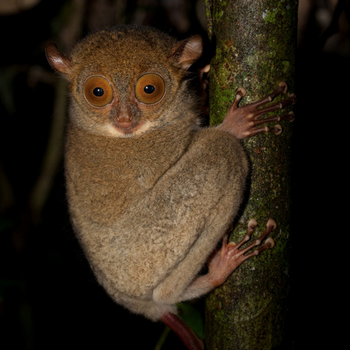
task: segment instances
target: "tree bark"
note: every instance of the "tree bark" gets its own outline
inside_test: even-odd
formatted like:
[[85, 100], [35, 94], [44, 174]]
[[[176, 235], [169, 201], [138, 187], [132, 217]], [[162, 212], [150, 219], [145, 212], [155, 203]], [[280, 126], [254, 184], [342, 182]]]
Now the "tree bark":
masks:
[[[244, 211], [236, 223], [231, 239], [237, 243], [244, 236], [249, 219], [255, 218], [259, 224], [259, 232], [263, 230], [269, 217], [275, 219], [278, 225], [272, 236], [276, 243], [274, 248], [248, 260], [233, 273], [225, 284], [209, 295], [206, 301], [206, 345], [208, 350], [239, 349], [269, 349], [284, 346], [286, 328], [287, 300], [289, 292], [290, 250], [290, 151], [292, 124], [288, 121], [280, 123], [283, 129], [282, 135], [262, 134], [243, 141], [251, 164], [251, 173], [248, 181]], [[243, 103], [248, 103], [267, 95], [282, 81], [286, 81], [291, 92], [294, 88], [294, 79], [297, 21], [297, 1], [285, 0], [253, 0], [215, 1], [205, 1], [209, 35], [217, 51], [211, 63], [210, 82], [210, 116], [212, 125], [219, 124], [225, 115], [227, 108], [232, 102], [237, 88], [242, 86], [248, 91]]]

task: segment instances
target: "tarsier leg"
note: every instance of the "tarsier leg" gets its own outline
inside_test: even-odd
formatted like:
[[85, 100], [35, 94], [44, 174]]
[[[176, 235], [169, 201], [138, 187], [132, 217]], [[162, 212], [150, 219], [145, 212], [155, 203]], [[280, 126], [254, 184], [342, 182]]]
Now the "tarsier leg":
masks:
[[[224, 237], [221, 249], [215, 252], [210, 258], [208, 266], [209, 271], [206, 275], [198, 277], [188, 288], [182, 296], [184, 300], [207, 293], [212, 289], [219, 286], [225, 282], [228, 277], [238, 266], [251, 257], [257, 255], [264, 250], [271, 249], [274, 245], [273, 239], [269, 237], [262, 246], [249, 253], [252, 248], [260, 245], [267, 235], [271, 233], [277, 227], [276, 223], [273, 219], [269, 219], [267, 223], [266, 228], [259, 238], [242, 250], [238, 249], [251, 238], [250, 237], [255, 230], [257, 225], [256, 220], [249, 220], [247, 232], [244, 238], [237, 244], [233, 242], [227, 243], [227, 236]], [[180, 338], [189, 350], [204, 350], [203, 344], [186, 324], [180, 318], [170, 313], [162, 316], [162, 321], [172, 329]]]
[[270, 132], [276, 135], [280, 134], [282, 130], [281, 125], [276, 125], [273, 127], [263, 126], [265, 127], [258, 127], [263, 124], [273, 122], [278, 122], [282, 120], [293, 121], [294, 117], [293, 111], [282, 115], [278, 115], [262, 119], [258, 119], [267, 113], [275, 111], [296, 103], [296, 97], [293, 93], [288, 98], [265, 107], [263, 106], [272, 101], [276, 96], [287, 93], [287, 85], [285, 82], [281, 82], [277, 88], [272, 93], [258, 101], [238, 108], [239, 101], [245, 96], [246, 92], [245, 88], [238, 88], [234, 101], [229, 108], [222, 124], [218, 128], [229, 132], [239, 139], [250, 137], [263, 132]]

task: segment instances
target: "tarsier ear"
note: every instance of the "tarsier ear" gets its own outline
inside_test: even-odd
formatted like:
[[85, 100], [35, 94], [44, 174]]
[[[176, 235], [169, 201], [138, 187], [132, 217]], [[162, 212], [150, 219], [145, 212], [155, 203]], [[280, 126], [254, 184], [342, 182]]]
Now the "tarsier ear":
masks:
[[46, 56], [48, 61], [52, 67], [54, 69], [58, 72], [63, 74], [68, 75], [71, 73], [70, 64], [70, 60], [58, 50], [56, 44], [52, 43], [48, 43], [45, 48], [45, 50]]
[[186, 70], [202, 55], [203, 47], [203, 43], [201, 35], [194, 35], [180, 42], [173, 47], [168, 57], [169, 61], [176, 66]]

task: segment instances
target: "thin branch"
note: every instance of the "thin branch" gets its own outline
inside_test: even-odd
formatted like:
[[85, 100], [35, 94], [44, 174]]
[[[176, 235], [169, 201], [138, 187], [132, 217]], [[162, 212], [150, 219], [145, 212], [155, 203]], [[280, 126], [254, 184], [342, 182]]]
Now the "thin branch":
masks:
[[67, 101], [66, 94], [66, 82], [59, 78], [56, 83], [55, 90], [54, 111], [48, 143], [44, 157], [42, 169], [32, 190], [29, 202], [30, 209], [33, 214], [33, 218], [36, 222], [40, 218], [40, 214], [43, 207], [46, 202], [52, 187], [57, 170], [62, 158], [62, 150]]
[[[62, 150], [67, 100], [66, 91], [66, 83], [61, 79], [56, 81], [55, 96], [53, 111], [53, 117], [46, 151], [43, 160], [41, 173], [39, 175], [36, 182], [33, 187], [29, 200], [30, 209], [33, 215], [33, 218], [36, 222], [40, 217], [41, 211], [50, 193], [56, 173], [62, 158]], [[62, 46], [64, 51], [69, 50], [75, 43], [80, 36], [82, 31], [83, 18], [85, 6], [85, 0], [74, 0], [72, 6], [72, 11], [67, 25], [61, 33], [60, 37], [61, 41], [60, 46]]]
[[342, 13], [345, 9], [349, 2], [349, 0], [339, 0], [334, 11], [331, 23], [330, 24], [326, 30], [322, 33], [318, 40], [317, 44], [319, 49], [321, 50], [324, 46], [326, 42], [328, 39], [339, 31], [339, 19]]

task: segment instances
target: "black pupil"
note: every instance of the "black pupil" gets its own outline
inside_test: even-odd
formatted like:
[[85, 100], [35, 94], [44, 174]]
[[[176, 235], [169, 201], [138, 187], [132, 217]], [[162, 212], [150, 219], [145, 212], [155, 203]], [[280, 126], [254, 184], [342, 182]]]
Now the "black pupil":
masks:
[[104, 92], [104, 90], [102, 88], [98, 87], [97, 87], [93, 90], [93, 94], [98, 97], [99, 97], [103, 96]]
[[151, 94], [155, 91], [155, 87], [151, 85], [147, 85], [146, 87], [145, 85], [144, 92], [147, 94]]

